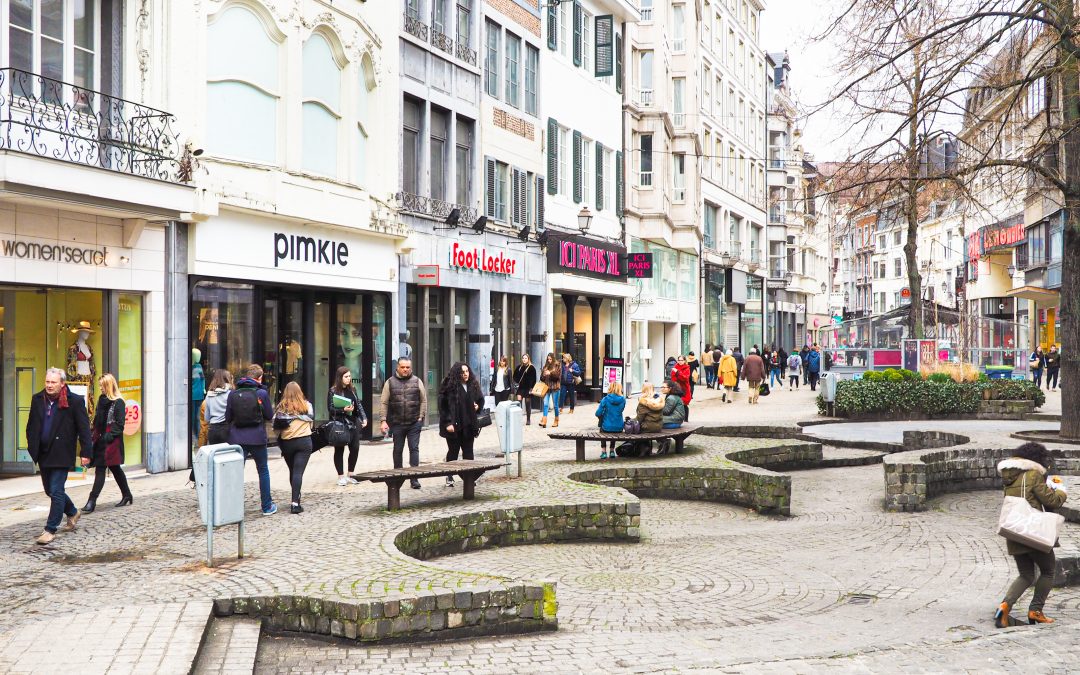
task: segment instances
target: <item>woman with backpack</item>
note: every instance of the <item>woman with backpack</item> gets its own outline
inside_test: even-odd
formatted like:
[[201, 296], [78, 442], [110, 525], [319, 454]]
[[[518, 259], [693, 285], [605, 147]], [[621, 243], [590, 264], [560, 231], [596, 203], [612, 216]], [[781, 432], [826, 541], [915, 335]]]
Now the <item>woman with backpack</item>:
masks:
[[[447, 449], [446, 462], [456, 461], [460, 456], [466, 460], [474, 459], [473, 450], [475, 438], [479, 435], [480, 429], [477, 413], [484, 404], [484, 398], [479, 383], [470, 367], [466, 363], [458, 362], [453, 364], [441, 383], [438, 391], [439, 433], [446, 441]], [[446, 476], [446, 487], [454, 487], [454, 481], [452, 476]]]
[[[624, 424], [623, 413], [626, 404], [626, 400], [623, 395], [622, 387], [619, 382], [612, 382], [607, 393], [600, 402], [595, 414], [599, 421], [599, 427], [602, 432], [609, 433], [622, 433]], [[610, 458], [616, 457], [615, 449], [616, 440], [609, 441], [601, 440], [601, 459], [608, 458], [608, 447], [610, 443]]]
[[789, 385], [789, 391], [797, 390], [799, 387], [799, 380], [801, 375], [802, 365], [802, 360], [798, 353], [792, 353], [787, 359], [787, 369]]
[[544, 396], [542, 409], [543, 415], [539, 426], [546, 429], [548, 416], [549, 404], [554, 414], [553, 427], [558, 427], [562, 372], [562, 366], [555, 358], [554, 353], [548, 353], [544, 365], [541, 371], [541, 381], [549, 388]]
[[[331, 420], [338, 420], [350, 427], [352, 431], [348, 446], [349, 450], [348, 467], [349, 473], [354, 472], [359, 452], [360, 430], [369, 424], [366, 412], [353, 385], [351, 369], [341, 365], [336, 371], [334, 382], [327, 395], [327, 408]], [[356, 480], [345, 476], [343, 460], [345, 445], [334, 445], [334, 462], [338, 477], [337, 485], [358, 484]]]
[[514, 391], [517, 399], [525, 409], [526, 417], [525, 425], [530, 425], [531, 421], [532, 395], [532, 390], [537, 381], [537, 373], [529, 355], [526, 353], [521, 356], [521, 361], [515, 370], [513, 376]]
[[111, 471], [122, 494], [122, 500], [115, 506], [120, 507], [131, 504], [133, 500], [122, 465], [124, 460], [124, 429], [126, 418], [125, 400], [121, 397], [115, 377], [109, 373], [105, 373], [99, 379], [98, 383], [102, 393], [98, 400], [92, 427], [93, 440], [92, 457], [88, 465], [95, 468], [94, 483], [89, 499], [81, 510], [86, 513], [92, 513], [96, 508], [96, 501], [104, 486], [106, 470]]
[[314, 415], [312, 403], [307, 401], [298, 383], [294, 381], [286, 385], [281, 399], [275, 409], [273, 425], [279, 432], [279, 448], [289, 471], [291, 490], [291, 514], [298, 514], [304, 512], [300, 502], [303, 475], [313, 450], [311, 437]]

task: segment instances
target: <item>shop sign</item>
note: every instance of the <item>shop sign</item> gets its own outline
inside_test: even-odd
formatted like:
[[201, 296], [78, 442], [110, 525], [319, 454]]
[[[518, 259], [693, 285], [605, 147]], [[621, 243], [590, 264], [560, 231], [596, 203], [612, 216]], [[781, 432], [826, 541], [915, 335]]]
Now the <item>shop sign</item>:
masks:
[[627, 276], [630, 278], [653, 278], [653, 254], [651, 253], [630, 253], [627, 257]]
[[549, 273], [567, 273], [609, 280], [622, 280], [626, 278], [619, 260], [625, 255], [625, 247], [619, 245], [572, 235], [563, 235], [558, 238], [550, 237], [547, 249]]
[[96, 267], [108, 267], [108, 248], [70, 246], [66, 245], [43, 243], [15, 238], [3, 240], [0, 249], [5, 257], [52, 262], [86, 265]]
[[455, 241], [450, 248], [449, 257], [449, 267], [460, 269], [468, 269], [484, 273], [507, 276], [515, 275], [520, 261], [508, 255], [504, 251], [490, 252], [485, 248], [469, 248], [463, 247]]
[[613, 358], [605, 357], [603, 360], [603, 374], [602, 385], [604, 393], [608, 391], [612, 383], [617, 383], [623, 387], [625, 366], [623, 358]]
[[345, 242], [300, 235], [287, 234], [274, 232], [274, 266], [278, 267], [280, 261], [285, 260], [344, 267], [348, 266], [349, 248]]
[[967, 240], [968, 258], [973, 261], [978, 260], [987, 253], [998, 249], [1016, 246], [1026, 240], [1026, 231], [1022, 215], [1017, 215], [1007, 219], [983, 228], [969, 236]]
[[417, 285], [422, 286], [439, 286], [440, 282], [439, 275], [439, 265], [416, 265], [416, 275]]

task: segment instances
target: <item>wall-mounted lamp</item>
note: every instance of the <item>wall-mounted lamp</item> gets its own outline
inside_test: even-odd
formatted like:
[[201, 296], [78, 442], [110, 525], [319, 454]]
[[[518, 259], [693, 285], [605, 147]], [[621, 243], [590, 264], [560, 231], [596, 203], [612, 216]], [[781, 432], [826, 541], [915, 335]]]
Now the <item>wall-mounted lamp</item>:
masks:
[[120, 256], [119, 261], [121, 265], [127, 265], [130, 261], [130, 259], [126, 256]]
[[578, 214], [577, 217], [579, 230], [583, 234], [587, 233], [593, 217], [587, 206], [584, 206]]
[[1011, 277], [1015, 275], [1016, 271], [1016, 267], [1013, 265], [1009, 265], [1007, 268], [1007, 273], [1009, 277]]

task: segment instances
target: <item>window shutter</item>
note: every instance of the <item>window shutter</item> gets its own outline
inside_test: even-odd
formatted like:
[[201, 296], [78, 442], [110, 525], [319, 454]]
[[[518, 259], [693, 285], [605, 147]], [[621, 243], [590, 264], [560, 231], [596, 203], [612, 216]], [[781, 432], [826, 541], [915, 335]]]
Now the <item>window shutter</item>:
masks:
[[611, 76], [613, 72], [613, 15], [603, 15], [595, 18], [595, 75], [597, 77]]
[[544, 214], [545, 200], [545, 182], [544, 178], [540, 176], [536, 176], [536, 207], [535, 211], [536, 219], [536, 225], [535, 229], [538, 231], [545, 228]]
[[583, 41], [582, 37], [583, 27], [583, 10], [580, 4], [579, 0], [574, 0], [573, 9], [573, 61], [574, 65], [580, 67], [582, 63]]
[[519, 170], [513, 167], [510, 171], [510, 185], [511, 199], [508, 210], [507, 221], [508, 224], [516, 224], [518, 220], [519, 205], [522, 199], [519, 189], [519, 180], [518, 182]]
[[495, 218], [496, 214], [496, 163], [494, 159], [489, 158], [485, 158], [486, 193], [485, 198], [485, 215], [490, 218]]
[[614, 60], [615, 62], [615, 81], [616, 91], [620, 93], [623, 91], [623, 53], [622, 38], [621, 34], [616, 33], [614, 38], [615, 50]]
[[549, 49], [553, 51], [557, 49], [557, 30], [558, 30], [556, 9], [557, 5], [551, 4], [547, 10], [547, 45]]
[[582, 200], [583, 187], [582, 176], [583, 142], [581, 133], [575, 130], [573, 133], [573, 197], [574, 203], [580, 203]]
[[603, 193], [604, 185], [604, 147], [601, 143], [596, 143], [596, 152], [595, 159], [596, 175], [595, 179], [596, 209], [598, 212], [603, 210], [604, 206], [604, 197]]
[[621, 151], [616, 151], [616, 164], [615, 168], [616, 172], [616, 184], [615, 188], [616, 192], [615, 198], [616, 206], [616, 216], [622, 217], [624, 210], [624, 178], [623, 155]]
[[516, 180], [518, 195], [518, 200], [516, 208], [516, 223], [521, 226], [527, 225], [528, 217], [528, 206], [527, 202], [528, 194], [528, 174], [523, 170], [518, 170]]
[[553, 118], [549, 118], [547, 132], [547, 187], [549, 194], [554, 194], [557, 188], [558, 174], [558, 122]]

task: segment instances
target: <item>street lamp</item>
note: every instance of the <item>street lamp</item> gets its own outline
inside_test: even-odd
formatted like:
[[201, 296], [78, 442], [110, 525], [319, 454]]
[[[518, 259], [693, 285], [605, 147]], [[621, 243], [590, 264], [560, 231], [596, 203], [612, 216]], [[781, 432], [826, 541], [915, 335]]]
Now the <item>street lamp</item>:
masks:
[[821, 289], [821, 294], [825, 294], [827, 290], [827, 284], [824, 282], [822, 282], [820, 287]]
[[1016, 272], [1016, 267], [1013, 265], [1009, 265], [1007, 268], [1007, 273], [1010, 278], [1014, 276]]
[[587, 233], [593, 217], [587, 206], [584, 206], [578, 214], [577, 217], [579, 230], [583, 235]]

